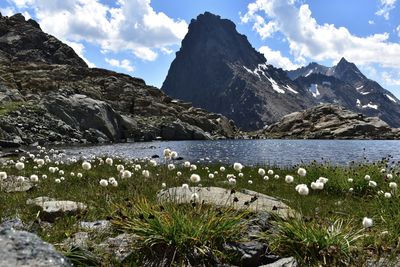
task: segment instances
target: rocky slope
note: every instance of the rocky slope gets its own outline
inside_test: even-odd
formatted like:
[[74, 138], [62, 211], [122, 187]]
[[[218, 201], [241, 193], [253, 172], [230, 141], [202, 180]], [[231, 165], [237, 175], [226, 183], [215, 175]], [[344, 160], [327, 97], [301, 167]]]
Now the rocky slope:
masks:
[[337, 105], [329, 104], [324, 104], [306, 110], [301, 112], [296, 112], [286, 115], [278, 122], [270, 126], [260, 133], [261, 135], [270, 138], [311, 139], [398, 139], [400, 136], [400, 130], [391, 128], [388, 124], [376, 117], [367, 117], [362, 114], [353, 112]]
[[189, 30], [182, 43], [181, 48], [171, 66], [161, 89], [173, 97], [192, 102], [196, 106], [220, 113], [235, 121], [238, 126], [245, 130], [251, 130], [263, 128], [267, 124], [274, 122], [288, 113], [304, 109], [314, 104], [311, 94], [302, 88], [298, 88], [286, 75], [284, 71], [275, 68], [271, 65], [267, 65], [265, 57], [254, 49], [245, 36], [238, 33], [233, 22], [207, 12], [200, 15], [190, 23]]
[[192, 107], [190, 104], [171, 98], [155, 87], [147, 86], [143, 80], [103, 69], [88, 68], [84, 61], [76, 55], [72, 49], [55, 38], [42, 32], [38, 24], [31, 20], [26, 21], [22, 15], [18, 14], [11, 17], [0, 17], [0, 139], [12, 140], [25, 144], [55, 142], [91, 142], [162, 139], [166, 140], [209, 139], [235, 137], [236, 129], [232, 121], [223, 116]]
[[400, 127], [400, 101], [390, 92], [381, 87], [378, 83], [365, 77], [354, 63], [349, 62], [343, 58], [334, 67], [327, 67], [314, 63], [308, 65], [297, 70], [287, 72], [289, 77], [300, 87], [311, 92], [314, 98], [317, 103], [332, 103], [339, 104], [355, 112], [362, 113], [367, 116], [375, 116], [380, 118], [393, 127]]

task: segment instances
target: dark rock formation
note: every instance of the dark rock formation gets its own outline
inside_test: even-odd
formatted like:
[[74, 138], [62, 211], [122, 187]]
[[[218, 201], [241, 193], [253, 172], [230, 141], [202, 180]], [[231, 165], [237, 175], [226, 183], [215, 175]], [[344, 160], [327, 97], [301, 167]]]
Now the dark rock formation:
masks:
[[338, 104], [350, 110], [369, 116], [376, 116], [383, 120], [393, 127], [400, 127], [400, 101], [390, 92], [381, 87], [378, 83], [365, 77], [354, 63], [350, 63], [346, 59], [342, 58], [337, 65], [329, 68], [316, 63], [312, 63], [305, 67], [292, 71], [288, 71], [288, 76], [292, 78], [298, 86], [311, 93], [317, 103], [327, 103]]
[[268, 138], [318, 139], [398, 139], [400, 136], [400, 130], [391, 128], [383, 121], [375, 117], [366, 117], [362, 114], [353, 112], [336, 105], [329, 104], [325, 104], [305, 110], [306, 111], [292, 113], [283, 117], [280, 121], [268, 127], [263, 133]]
[[266, 58], [252, 47], [245, 36], [238, 33], [233, 22], [207, 12], [191, 22], [188, 33], [182, 42], [182, 46], [171, 66], [161, 89], [173, 97], [192, 102], [196, 106], [220, 113], [235, 121], [238, 126], [245, 130], [252, 130], [261, 128], [277, 120], [288, 113], [304, 109], [313, 105], [312, 97], [292, 82], [282, 70], [266, 64]]
[[0, 17], [0, 139], [25, 144], [38, 143], [76, 143], [136, 140], [153, 140], [157, 138], [169, 140], [230, 138], [235, 136], [237, 131], [232, 121], [218, 114], [210, 113], [202, 109], [194, 108], [190, 104], [171, 98], [155, 87], [147, 86], [143, 80], [103, 69], [88, 68], [81, 58], [76, 55], [71, 48], [49, 35], [42, 32], [39, 26], [32, 21], [26, 21], [21, 14], [10, 17]]

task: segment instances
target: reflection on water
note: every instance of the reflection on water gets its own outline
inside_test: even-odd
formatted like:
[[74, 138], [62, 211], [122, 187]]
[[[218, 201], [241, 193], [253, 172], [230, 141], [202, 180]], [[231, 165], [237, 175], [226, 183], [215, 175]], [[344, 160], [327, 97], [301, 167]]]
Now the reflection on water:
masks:
[[222, 162], [228, 164], [239, 162], [246, 165], [266, 164], [270, 165], [287, 166], [297, 164], [302, 161], [306, 163], [315, 160], [319, 161], [326, 160], [333, 164], [346, 165], [352, 161], [361, 162], [366, 158], [371, 161], [376, 161], [391, 154], [394, 160], [400, 160], [400, 141], [394, 141], [368, 140], [364, 141], [358, 140], [222, 140], [220, 141], [163, 141], [144, 143], [130, 143], [94, 146], [89, 146], [66, 148], [66, 155], [71, 156], [112, 155], [127, 158], [139, 158], [150, 157], [154, 155], [162, 156], [162, 152], [164, 148], [170, 148], [177, 151], [182, 158], [194, 162]]

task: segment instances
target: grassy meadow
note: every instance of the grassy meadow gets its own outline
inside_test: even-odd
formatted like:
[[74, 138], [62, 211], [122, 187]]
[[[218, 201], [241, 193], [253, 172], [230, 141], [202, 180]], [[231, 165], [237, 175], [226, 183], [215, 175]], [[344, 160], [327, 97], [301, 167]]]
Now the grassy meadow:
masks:
[[[269, 244], [270, 252], [283, 256], [294, 256], [302, 265], [317, 266], [360, 266], [360, 262], [382, 258], [394, 259], [400, 251], [400, 199], [397, 190], [399, 175], [399, 163], [391, 161], [390, 156], [378, 162], [351, 163], [348, 167], [332, 166], [328, 163], [315, 163], [287, 168], [278, 168], [270, 166], [253, 166], [188, 163], [183, 160], [174, 160], [177, 152], [165, 151], [166, 157], [158, 160], [143, 159], [129, 160], [107, 157], [94, 157], [83, 159], [67, 158], [57, 151], [39, 147], [36, 151], [19, 158], [5, 161], [0, 167], [0, 179], [30, 179], [36, 186], [27, 192], [6, 193], [0, 190], [0, 216], [2, 220], [18, 217], [33, 231], [71, 258], [77, 264], [99, 266], [121, 265], [126, 266], [141, 266], [151, 255], [168, 254], [172, 266], [180, 266], [190, 261], [189, 250], [195, 250], [197, 254], [206, 255], [212, 252], [220, 261], [229, 263], [231, 257], [223, 252], [223, 243], [242, 238], [239, 234], [246, 226], [244, 222], [253, 215], [248, 211], [235, 211], [228, 207], [222, 211], [200, 203], [189, 205], [168, 204], [161, 207], [156, 198], [157, 193], [164, 188], [186, 186], [206, 187], [213, 186], [235, 189], [245, 188], [278, 198], [302, 215], [297, 218], [283, 219], [273, 216], [271, 230], [264, 232], [257, 238]], [[115, 236], [121, 233], [131, 233], [139, 236], [133, 248], [134, 252], [127, 262], [118, 263], [108, 255], [94, 252], [81, 252], [67, 251], [60, 246], [61, 242], [81, 230], [76, 222], [101, 220], [110, 220], [113, 226], [111, 233], [100, 233], [94, 242], [99, 242], [108, 236]], [[40, 209], [26, 204], [27, 199], [40, 196], [82, 202], [88, 206], [88, 210], [76, 216], [63, 216], [49, 227], [40, 226]]]

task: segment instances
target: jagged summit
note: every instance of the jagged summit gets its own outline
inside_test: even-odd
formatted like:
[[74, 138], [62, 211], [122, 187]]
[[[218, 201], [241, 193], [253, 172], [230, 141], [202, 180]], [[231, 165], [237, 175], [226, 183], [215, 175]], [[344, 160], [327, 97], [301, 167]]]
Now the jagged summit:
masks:
[[72, 48], [50, 35], [43, 32], [37, 22], [31, 19], [26, 20], [24, 16], [18, 13], [10, 17], [0, 15], [0, 61], [6, 60], [32, 62], [38, 62], [52, 64], [61, 64], [85, 67], [88, 65], [76, 54]]
[[181, 48], [171, 66], [162, 87], [163, 91], [174, 97], [192, 102], [196, 106], [215, 112], [221, 113], [232, 119], [244, 130], [250, 130], [259, 129], [275, 121], [285, 114], [309, 107], [311, 102], [309, 97], [299, 97], [303, 94], [298, 91], [296, 86], [286, 75], [284, 71], [266, 64], [267, 59], [250, 44], [246, 36], [237, 32], [235, 24], [231, 21], [210, 13], [206, 12], [191, 21], [188, 32], [182, 42]]

